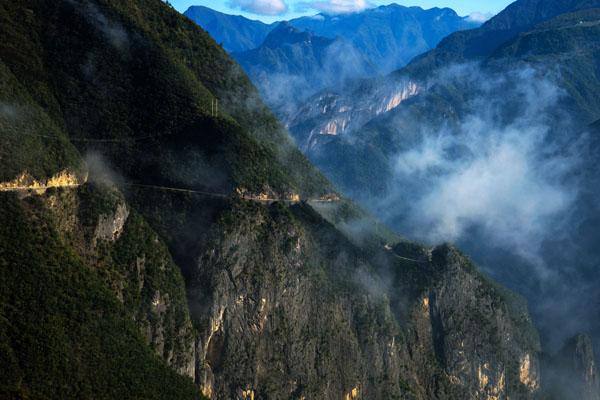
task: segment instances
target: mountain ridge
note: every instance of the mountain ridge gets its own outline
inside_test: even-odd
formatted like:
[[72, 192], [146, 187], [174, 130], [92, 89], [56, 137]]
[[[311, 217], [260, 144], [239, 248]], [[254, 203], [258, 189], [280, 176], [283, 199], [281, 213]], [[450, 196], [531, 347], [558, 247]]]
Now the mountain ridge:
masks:
[[476, 27], [479, 25], [468, 21], [463, 17], [459, 17], [454, 10], [447, 8], [438, 8], [424, 9], [420, 7], [408, 7], [392, 4], [387, 6], [381, 6], [358, 13], [345, 16], [336, 15], [318, 14], [322, 18], [308, 17], [302, 17], [289, 21], [294, 26], [314, 32], [323, 36], [333, 38], [337, 36], [343, 37], [350, 41], [378, 67], [380, 73], [385, 74], [405, 65], [415, 56], [429, 49], [433, 48], [446, 36], [452, 32]]
[[[299, 29], [310, 31], [320, 36], [334, 39], [341, 37], [349, 41], [379, 68], [379, 73], [388, 73], [408, 63], [414, 56], [434, 47], [444, 37], [453, 31], [478, 27], [479, 23], [471, 22], [465, 17], [460, 17], [451, 8], [438, 8], [424, 9], [420, 7], [407, 7], [396, 4], [390, 4], [347, 15], [337, 15], [321, 14], [284, 21]], [[268, 33], [264, 30], [272, 30], [282, 22], [266, 25], [261, 22], [244, 19], [249, 28], [245, 29], [238, 26], [229, 27], [241, 18], [197, 6], [204, 13], [196, 14], [191, 6], [184, 14], [209, 31], [217, 42], [223, 42], [226, 49], [234, 54], [258, 48]], [[235, 42], [247, 43], [248, 30], [261, 30], [260, 39], [253, 40], [251, 45], [239, 45]], [[233, 41], [228, 38], [238, 33], [241, 37]], [[215, 20], [224, 21], [217, 27]], [[389, 60], [394, 60], [389, 66]]]
[[42, 183], [68, 169], [82, 174], [78, 186], [0, 192], [0, 267], [9, 279], [0, 280], [0, 392], [14, 398], [127, 398], [176, 399], [287, 398], [452, 399], [503, 397], [532, 400], [539, 395], [539, 339], [522, 298], [492, 282], [463, 254], [450, 244], [432, 248], [403, 240], [333, 190], [333, 186], [301, 155], [236, 63], [202, 30], [159, 0], [42, 1], [0, 3], [0, 58], [0, 147], [19, 150], [12, 157], [0, 157], [4, 184], [29, 172]]
[[[559, 180], [574, 188], [565, 190], [578, 198], [557, 217], [564, 225], [562, 232], [556, 234], [550, 226], [545, 232], [538, 261], [523, 260], [514, 247], [504, 244], [502, 250], [480, 238], [487, 230], [494, 231], [485, 218], [479, 219], [467, 213], [479, 226], [466, 228], [461, 237], [461, 245], [494, 277], [529, 299], [533, 316], [540, 329], [545, 349], [550, 353], [558, 350], [564, 340], [581, 331], [589, 331], [593, 343], [598, 343], [600, 330], [595, 318], [597, 295], [594, 289], [583, 290], [589, 283], [598, 279], [593, 267], [597, 259], [597, 212], [593, 203], [597, 197], [597, 134], [589, 131], [588, 124], [598, 120], [600, 107], [596, 93], [600, 89], [598, 40], [599, 3], [595, 1], [551, 2], [545, 11], [543, 2], [518, 1], [482, 27], [480, 32], [468, 31], [455, 33], [441, 42], [437, 49], [418, 57], [406, 67], [383, 78], [362, 82], [347, 92], [324, 91], [312, 97], [289, 124], [292, 133], [315, 164], [345, 192], [356, 189], [351, 196], [374, 214], [388, 217], [387, 222], [401, 230], [413, 218], [415, 235], [429, 213], [436, 213], [430, 203], [441, 194], [448, 194], [448, 201], [454, 201], [453, 192], [477, 181], [477, 173], [462, 181], [450, 173], [448, 180], [439, 179], [444, 192], [432, 191], [427, 208], [415, 214], [390, 212], [391, 205], [400, 203], [409, 205], [416, 199], [410, 195], [426, 185], [425, 180], [465, 162], [469, 165], [469, 157], [481, 157], [477, 149], [469, 148], [474, 141], [501, 133], [514, 129], [525, 137], [532, 125], [544, 132], [545, 140], [534, 146], [532, 152], [537, 155], [543, 149], [558, 149], [550, 154], [539, 155], [541, 159], [564, 156], [573, 150], [573, 171]], [[377, 104], [404, 87], [408, 87], [410, 81], [419, 89], [391, 109], [381, 113], [375, 108], [364, 108], [361, 104]], [[521, 112], [527, 122], [541, 118], [542, 122], [503, 125]], [[570, 299], [557, 324], [556, 298]], [[551, 278], [539, 276], [533, 272], [539, 262], [550, 272]], [[347, 128], [336, 135], [323, 134], [331, 124]], [[534, 8], [519, 12], [524, 21], [508, 24], [516, 12], [527, 5]], [[557, 103], [544, 111], [537, 108], [554, 95]], [[530, 98], [527, 82], [544, 82], [548, 84], [536, 88]], [[505, 178], [511, 167], [505, 165], [495, 182]], [[530, 116], [526, 102], [532, 102], [537, 111]], [[424, 180], [407, 178], [411, 171]], [[437, 204], [438, 210], [443, 211], [448, 204]], [[471, 138], [465, 141], [457, 140], [462, 134]], [[494, 190], [494, 184], [477, 194]], [[450, 180], [458, 187], [444, 186]], [[482, 174], [489, 172], [481, 162]], [[478, 123], [487, 128], [479, 133]], [[505, 104], [499, 109], [494, 108], [494, 104]], [[487, 42], [487, 34], [495, 37]], [[499, 29], [505, 33], [495, 36]], [[514, 218], [507, 214], [505, 221]], [[423, 164], [416, 162], [422, 156]]]
[[236, 16], [223, 14], [204, 6], [190, 6], [183, 14], [194, 21], [203, 21], [203, 27], [214, 37], [217, 42], [222, 43], [224, 48], [229, 52], [238, 52], [250, 50], [259, 46], [273, 28], [273, 24], [266, 24], [260, 21], [255, 20], [251, 20], [242, 16]]
[[[270, 107], [274, 109], [278, 116], [287, 119], [300, 102], [326, 87], [334, 88], [343, 86], [353, 80], [372, 77], [387, 73], [405, 65], [415, 56], [435, 47], [443, 37], [458, 30], [472, 28], [480, 25], [460, 16], [448, 8], [434, 8], [426, 10], [419, 7], [406, 7], [395, 4], [369, 9], [357, 13], [334, 15], [322, 14], [269, 24], [270, 32], [262, 37], [262, 43], [242, 51], [230, 51], [234, 58], [240, 63], [256, 85]], [[230, 35], [245, 35], [246, 30], [233, 27], [238, 18], [213, 11], [206, 17], [186, 11], [186, 15], [195, 19], [196, 23], [207, 28], [215, 37], [217, 41], [227, 40]], [[299, 43], [281, 28], [283, 23], [302, 31], [311, 32], [318, 43]], [[221, 20], [231, 19], [231, 23], [223, 23], [218, 29], [213, 27], [215, 15]], [[325, 38], [333, 41], [325, 52]], [[225, 43], [225, 49], [233, 49], [234, 45]], [[292, 86], [290, 90], [285, 90], [288, 85]], [[285, 39], [293, 40], [289, 44]]]
[[461, 33], [455, 33], [442, 40], [438, 47], [430, 52], [421, 55], [412, 61], [407, 71], [412, 74], [417, 76], [440, 66], [435, 59], [443, 60], [444, 63], [453, 62], [463, 62], [489, 56], [489, 48], [492, 51], [521, 32], [527, 30], [537, 24], [555, 17], [563, 13], [592, 8], [600, 6], [596, 0], [571, 0], [567, 1], [555, 0], [541, 4], [541, 0], [518, 0], [511, 4], [504, 10], [484, 23], [479, 29]]
[[349, 42], [341, 38], [330, 39], [305, 31], [299, 30], [287, 22], [283, 22], [270, 32], [261, 46], [255, 49], [233, 55], [256, 85], [265, 101], [279, 114], [285, 113], [292, 108], [292, 104], [303, 101], [314, 92], [326, 87], [337, 87], [353, 79], [376, 74], [376, 68]]

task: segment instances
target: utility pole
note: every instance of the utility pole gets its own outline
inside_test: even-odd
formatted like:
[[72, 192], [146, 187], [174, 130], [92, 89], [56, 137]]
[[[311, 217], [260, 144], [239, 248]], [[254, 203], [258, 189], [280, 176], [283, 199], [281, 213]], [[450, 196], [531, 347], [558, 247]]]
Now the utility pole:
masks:
[[216, 117], [218, 117], [218, 99], [211, 99], [211, 116]]

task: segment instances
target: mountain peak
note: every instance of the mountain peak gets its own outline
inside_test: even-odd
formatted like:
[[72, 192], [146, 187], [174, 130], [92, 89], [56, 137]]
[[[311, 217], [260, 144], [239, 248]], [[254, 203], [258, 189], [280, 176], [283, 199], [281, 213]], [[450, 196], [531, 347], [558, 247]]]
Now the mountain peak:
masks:
[[249, 50], [258, 47], [264, 40], [268, 34], [273, 29], [273, 25], [269, 25], [257, 20], [251, 20], [245, 17], [225, 14], [204, 6], [191, 6], [185, 11], [184, 15], [206, 30], [217, 42], [222, 43], [224, 49], [230, 52], [237, 52]]
[[303, 32], [299, 29], [298, 29], [293, 26], [287, 21], [283, 21], [279, 23], [278, 23], [271, 33], [280, 33], [278, 34], [285, 33], [292, 33], [292, 34], [296, 33], [300, 33]]
[[314, 33], [296, 28], [289, 23], [285, 21], [278, 24], [267, 36], [262, 46], [270, 48], [276, 48], [285, 45], [304, 43], [310, 43], [316, 39], [326, 45], [334, 41], [315, 35]]

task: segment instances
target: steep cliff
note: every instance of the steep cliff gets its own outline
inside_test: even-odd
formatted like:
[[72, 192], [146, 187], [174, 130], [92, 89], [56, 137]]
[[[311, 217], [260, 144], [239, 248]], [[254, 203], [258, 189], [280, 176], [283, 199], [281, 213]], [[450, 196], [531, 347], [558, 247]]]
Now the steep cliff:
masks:
[[[405, 68], [383, 79], [363, 81], [340, 92], [325, 91], [312, 98], [290, 122], [290, 130], [307, 155], [341, 190], [397, 229], [412, 237], [440, 240], [430, 229], [423, 229], [423, 221], [434, 215], [435, 225], [442, 227], [444, 239], [460, 237], [460, 246], [502, 283], [524, 295], [532, 303], [532, 312], [549, 352], [554, 351], [567, 338], [580, 331], [589, 332], [595, 343], [600, 337], [597, 288], [600, 276], [596, 267], [599, 255], [598, 160], [597, 131], [589, 132], [588, 124], [599, 119], [600, 63], [600, 3], [593, 1], [518, 1], [477, 30], [456, 33], [441, 42], [437, 49], [413, 61]], [[495, 155], [497, 149], [472, 144], [495, 140], [514, 130], [518, 131], [518, 137], [535, 140], [540, 131], [543, 139], [531, 146], [531, 153], [543, 160], [553, 160], [572, 169], [561, 178], [547, 179], [551, 186], [558, 182], [573, 185], [563, 193], [575, 197], [574, 202], [547, 219], [549, 223], [533, 238], [514, 240], [516, 236], [510, 231], [506, 237], [512, 243], [498, 244], [504, 240], [484, 239], [484, 232], [496, 234], [505, 221], [514, 221], [516, 226], [531, 226], [507, 210], [500, 223], [491, 223], [488, 217], [499, 209], [495, 206], [474, 214], [468, 212], [486, 204], [485, 196], [498, 188], [497, 183], [506, 177], [514, 163], [508, 162], [491, 175], [484, 171], [490, 165], [487, 160], [475, 169], [454, 166]], [[446, 221], [456, 186], [448, 183], [459, 174], [460, 186], [474, 190], [468, 197], [474, 207], [455, 206], [461, 218], [454, 221], [466, 228], [457, 233]], [[528, 203], [518, 196], [538, 193], [531, 183], [521, 190], [514, 190], [523, 174], [519, 172], [504, 194], [490, 196], [491, 203], [504, 198], [516, 209]], [[388, 102], [390, 90], [410, 83], [417, 87], [395, 107], [383, 112], [376, 112], [376, 105]], [[550, 170], [531, 164], [536, 184], [545, 180], [541, 175]], [[547, 203], [545, 196], [540, 205], [529, 209], [540, 211]], [[550, 273], [531, 273], [540, 265]], [[440, 199], [441, 190], [448, 195], [450, 203]], [[521, 143], [513, 147], [519, 152], [524, 148]], [[407, 208], [392, 208], [397, 204], [404, 204]], [[555, 147], [558, 152], [545, 152]], [[566, 156], [572, 163], [559, 158]]]
[[[302, 157], [236, 64], [200, 29], [159, 0], [36, 1], [0, 4], [0, 54], [2, 61], [0, 141], [17, 152], [1, 159], [4, 185], [0, 185], [0, 266], [5, 277], [0, 284], [0, 389], [14, 398], [193, 398], [201, 393], [213, 399], [340, 399], [455, 399], [535, 398], [539, 388], [537, 335], [520, 300], [483, 277], [461, 253], [449, 246], [430, 249], [401, 241], [334, 193], [329, 183]], [[83, 177], [50, 186], [55, 176]]]
[[131, 209], [122, 195], [113, 188], [92, 184], [86, 184], [75, 190], [52, 190], [42, 197], [46, 207], [52, 216], [64, 242], [72, 247], [86, 263], [96, 269], [107, 285], [129, 313], [147, 343], [174, 369], [183, 375], [193, 377], [195, 373], [194, 354], [195, 336], [188, 310], [184, 283], [180, 271], [173, 261], [165, 244], [136, 211]]
[[400, 244], [393, 251], [382, 247], [366, 251], [347, 238], [308, 206], [303, 204], [287, 207], [277, 204], [267, 207], [241, 201], [223, 212], [202, 244], [180, 250], [178, 259], [190, 276], [188, 287], [192, 316], [199, 330], [197, 378], [205, 394], [215, 398], [306, 398], [357, 398], [372, 399], [406, 398], [429, 399], [466, 398], [489, 399], [510, 396], [514, 398], [535, 398], [540, 388], [538, 363], [539, 343], [522, 301], [491, 283], [479, 274], [465, 257], [449, 246], [432, 250]]

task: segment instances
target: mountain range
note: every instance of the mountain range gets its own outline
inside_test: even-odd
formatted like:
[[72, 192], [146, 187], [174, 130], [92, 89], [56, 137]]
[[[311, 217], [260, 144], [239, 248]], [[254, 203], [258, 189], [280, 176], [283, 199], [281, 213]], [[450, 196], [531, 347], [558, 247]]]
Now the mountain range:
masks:
[[[481, 24], [466, 17], [459, 17], [454, 10], [447, 8], [434, 8], [425, 10], [419, 7], [408, 7], [392, 4], [354, 13], [334, 15], [324, 13], [288, 20], [288, 24], [300, 30], [311, 32], [318, 36], [330, 39], [342, 38], [351, 43], [361, 54], [372, 62], [380, 73], [390, 72], [408, 63], [413, 57], [433, 48], [446, 36], [456, 31], [474, 28]], [[238, 53], [254, 49], [260, 46], [269, 33], [278, 26], [279, 22], [268, 24], [238, 16], [224, 14], [203, 6], [190, 6], [184, 14], [202, 27], [230, 53]]]
[[307, 30], [328, 38], [342, 37], [349, 41], [360, 51], [377, 66], [379, 72], [385, 74], [403, 66], [416, 56], [436, 47], [441, 40], [453, 32], [472, 29], [478, 27], [480, 23], [473, 21], [468, 17], [461, 17], [453, 10], [449, 8], [439, 8], [423, 9], [419, 7], [407, 7], [395, 4], [367, 9], [361, 12], [337, 15], [321, 14], [310, 17], [302, 17], [288, 22], [296, 28]]
[[249, 20], [243, 17], [224, 14], [202, 6], [192, 6], [184, 14], [204, 28], [240, 63], [253, 82], [259, 89], [267, 104], [281, 116], [287, 115], [298, 107], [297, 102], [302, 101], [326, 87], [337, 87], [345, 85], [349, 80], [385, 74], [403, 66], [414, 57], [433, 48], [447, 35], [459, 30], [474, 28], [480, 25], [466, 17], [459, 17], [453, 10], [436, 8], [425, 10], [418, 7], [406, 7], [393, 4], [349, 14], [334, 15], [320, 14], [267, 25], [259, 21]]
[[306, 31], [301, 31], [285, 22], [279, 24], [266, 38], [262, 45], [255, 49], [233, 55], [260, 91], [264, 100], [279, 114], [286, 114], [294, 111], [300, 103], [324, 88], [340, 86], [351, 80], [376, 75], [377, 68], [358, 50], [349, 42], [340, 38], [332, 39], [322, 37]]
[[[519, 0], [478, 29], [451, 34], [433, 50], [415, 58], [409, 65], [385, 77], [358, 81], [341, 88], [327, 89], [310, 98], [285, 123], [307, 156], [339, 187], [403, 234], [431, 241], [447, 239], [458, 241], [494, 278], [525, 295], [533, 305], [534, 321], [542, 328], [543, 342], [553, 349], [579, 329], [591, 332], [595, 343], [600, 339], [600, 326], [596, 323], [600, 300], [595, 288], [600, 276], [594, 271], [598, 258], [596, 167], [597, 159], [596, 130], [590, 125], [600, 118], [600, 105], [597, 94], [600, 89], [599, 7], [598, 1], [537, 1]], [[544, 208], [557, 199], [562, 205], [544, 215]], [[467, 203], [453, 205], [464, 191], [478, 189], [461, 200]], [[505, 232], [504, 222], [515, 220], [515, 225]], [[514, 179], [510, 177], [513, 167], [522, 168]], [[495, 214], [502, 216], [494, 224], [488, 220]], [[489, 187], [476, 185], [492, 178]], [[524, 210], [528, 201], [534, 216]], [[431, 229], [441, 229], [440, 235], [431, 235]], [[512, 157], [504, 165], [498, 157]], [[523, 177], [535, 170], [530, 181]], [[537, 198], [537, 190], [549, 191]], [[489, 169], [497, 161], [499, 170]], [[503, 190], [504, 179], [512, 179]], [[449, 213], [458, 213], [448, 220]]]
[[[584, 400], [598, 399], [598, 379], [591, 338], [575, 334], [556, 355], [546, 358], [525, 299], [495, 282], [457, 248], [449, 244], [430, 246], [406, 240], [344, 196], [302, 155], [242, 69], [205, 31], [160, 0], [27, 0], [0, 4], [0, 274], [0, 398], [13, 399], [466, 399], [540, 399], [558, 384], [560, 391]], [[591, 16], [579, 28], [594, 28]]]
[[191, 6], [184, 13], [187, 17], [199, 24], [227, 51], [231, 53], [240, 52], [254, 49], [261, 45], [268, 34], [274, 29], [277, 24], [266, 24], [260, 21], [255, 20], [251, 20], [242, 16], [235, 16], [221, 13], [210, 8], [202, 6]]

